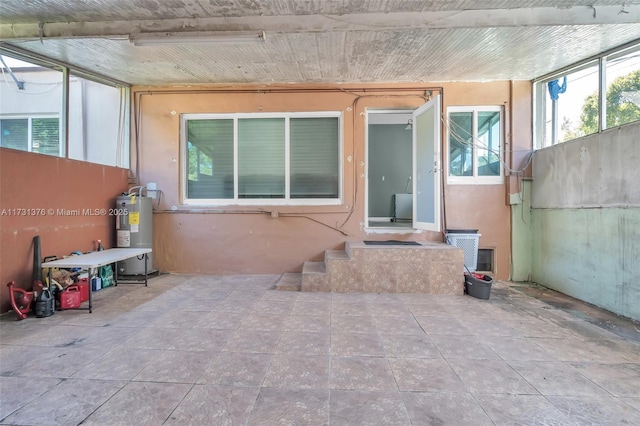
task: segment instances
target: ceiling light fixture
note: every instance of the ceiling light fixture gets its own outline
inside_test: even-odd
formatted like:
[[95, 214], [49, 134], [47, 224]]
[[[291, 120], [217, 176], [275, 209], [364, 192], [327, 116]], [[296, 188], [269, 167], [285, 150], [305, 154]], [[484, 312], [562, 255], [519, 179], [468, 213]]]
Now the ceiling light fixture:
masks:
[[152, 32], [132, 34], [129, 37], [130, 42], [137, 46], [159, 45], [168, 44], [217, 43], [246, 43], [259, 42], [263, 43], [267, 40], [264, 31], [256, 32], [216, 31], [199, 31], [197, 32]]

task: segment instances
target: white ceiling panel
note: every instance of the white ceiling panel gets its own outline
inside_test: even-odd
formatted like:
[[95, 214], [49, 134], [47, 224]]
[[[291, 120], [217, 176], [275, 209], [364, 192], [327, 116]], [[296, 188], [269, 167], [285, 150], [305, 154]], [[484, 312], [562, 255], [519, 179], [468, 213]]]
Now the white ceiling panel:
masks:
[[[418, 1], [404, 0], [286, 0], [266, 1], [244, 0], [116, 0], [106, 1], [84, 0], [48, 0], [30, 1], [4, 0], [0, 5], [0, 39], [5, 47], [14, 47], [135, 85], [195, 84], [286, 83], [317, 82], [322, 83], [481, 81], [512, 79], [531, 79], [601, 52], [640, 38], [640, 1], [617, 2], [604, 0], [589, 1], [503, 0]], [[177, 32], [224, 31], [266, 31], [265, 43], [195, 43], [136, 46], [128, 40], [142, 32]]]

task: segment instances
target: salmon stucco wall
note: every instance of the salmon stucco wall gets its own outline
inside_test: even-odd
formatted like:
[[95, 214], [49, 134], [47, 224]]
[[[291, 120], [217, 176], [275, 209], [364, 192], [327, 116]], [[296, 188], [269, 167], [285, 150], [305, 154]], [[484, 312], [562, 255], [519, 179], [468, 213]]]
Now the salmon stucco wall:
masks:
[[95, 250], [95, 240], [101, 239], [106, 248], [113, 247], [115, 243], [115, 218], [109, 214], [108, 208], [113, 208], [116, 196], [127, 189], [127, 169], [118, 168], [8, 149], [0, 148], [0, 307], [2, 313], [10, 309], [7, 282], [15, 281], [18, 287], [31, 290], [33, 267], [33, 236], [41, 236], [41, 257], [53, 255], [61, 257], [75, 251], [85, 252]]
[[[305, 260], [321, 260], [325, 249], [342, 248], [346, 240], [378, 239], [400, 239], [422, 241], [443, 241], [441, 233], [424, 231], [399, 234], [370, 233], [365, 228], [365, 127], [366, 111], [374, 109], [414, 109], [425, 103], [425, 93], [442, 94], [443, 112], [451, 105], [499, 105], [505, 108], [505, 137], [509, 152], [505, 161], [511, 162], [512, 143], [530, 149], [530, 117], [512, 111], [512, 103], [530, 105], [531, 93], [529, 82], [462, 83], [395, 85], [327, 86], [309, 85], [184, 88], [133, 87], [134, 115], [137, 119], [137, 130], [132, 137], [132, 163], [140, 184], [155, 182], [163, 196], [154, 202], [154, 265], [162, 271], [194, 273], [279, 273], [300, 271]], [[181, 197], [180, 125], [182, 113], [219, 113], [296, 112], [302, 111], [340, 111], [342, 115], [342, 179], [343, 199], [339, 205], [315, 206], [184, 206]], [[507, 200], [508, 185], [449, 185], [444, 177], [444, 224], [448, 227], [478, 228], [482, 236], [479, 246], [496, 249], [495, 275], [500, 279], [508, 279], [510, 252], [510, 209]], [[446, 132], [443, 125], [443, 140], [442, 153], [446, 151]], [[446, 177], [446, 164], [442, 171]]]

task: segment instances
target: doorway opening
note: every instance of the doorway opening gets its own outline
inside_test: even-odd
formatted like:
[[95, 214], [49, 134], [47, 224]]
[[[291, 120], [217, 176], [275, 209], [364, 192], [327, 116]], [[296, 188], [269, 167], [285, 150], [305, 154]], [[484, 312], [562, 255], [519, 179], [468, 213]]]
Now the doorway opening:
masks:
[[370, 230], [382, 232], [412, 232], [416, 229], [440, 232], [440, 161], [441, 129], [440, 125], [441, 109], [440, 96], [436, 96], [415, 110], [373, 110], [367, 112], [366, 153], [365, 227]]
[[373, 111], [368, 113], [368, 148], [367, 152], [368, 178], [368, 210], [367, 215], [369, 228], [387, 228], [412, 229], [413, 215], [413, 187], [412, 180], [413, 158], [412, 135], [412, 110], [407, 111]]

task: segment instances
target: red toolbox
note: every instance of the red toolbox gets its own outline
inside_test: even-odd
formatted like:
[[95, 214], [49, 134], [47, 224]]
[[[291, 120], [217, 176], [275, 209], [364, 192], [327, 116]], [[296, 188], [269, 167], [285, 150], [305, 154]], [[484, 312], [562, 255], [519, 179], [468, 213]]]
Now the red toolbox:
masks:
[[82, 278], [77, 281], [76, 285], [80, 288], [81, 298], [81, 302], [87, 301], [89, 298], [89, 282], [88, 278]]
[[82, 303], [81, 296], [81, 292], [80, 287], [76, 284], [69, 286], [59, 293], [60, 310], [71, 309], [80, 307]]

